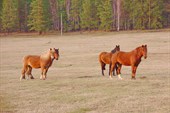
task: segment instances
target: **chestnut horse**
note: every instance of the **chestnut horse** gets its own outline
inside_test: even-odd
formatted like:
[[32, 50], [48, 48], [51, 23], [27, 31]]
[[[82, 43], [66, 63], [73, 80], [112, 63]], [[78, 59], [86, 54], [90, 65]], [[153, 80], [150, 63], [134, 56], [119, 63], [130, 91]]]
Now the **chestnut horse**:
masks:
[[24, 57], [23, 61], [23, 65], [22, 74], [20, 78], [20, 80], [23, 79], [25, 79], [25, 72], [28, 76], [29, 79], [29, 75], [31, 79], [35, 79], [34, 78], [31, 73], [32, 72], [32, 68], [41, 68], [41, 74], [40, 79], [41, 79], [45, 80], [47, 76], [47, 72], [49, 68], [52, 64], [54, 59], [58, 60], [59, 56], [59, 49], [51, 48], [50, 48], [48, 52], [39, 56], [40, 55], [28, 55]]
[[138, 47], [130, 52], [125, 52], [121, 51], [117, 52], [116, 53], [112, 55], [110, 67], [110, 78], [112, 78], [112, 73], [111, 73], [114, 69], [115, 65], [118, 65], [118, 68], [116, 69], [118, 77], [120, 78], [118, 79], [122, 79], [120, 75], [120, 73], [122, 65], [129, 66], [131, 66], [132, 70], [132, 79], [135, 79], [135, 76], [137, 68], [141, 61], [142, 56], [144, 56], [145, 60], [147, 57], [147, 45], [143, 45], [139, 47]]
[[[117, 52], [115, 51], [120, 51], [120, 46], [119, 45], [115, 45], [117, 46], [110, 52], [101, 52], [99, 55], [99, 61], [101, 65], [102, 75], [104, 76], [105, 65], [108, 64], [110, 64], [110, 61], [112, 60], [110, 60], [113, 53]], [[115, 75], [114, 71], [113, 74], [114, 75]], [[109, 71], [110, 71], [110, 70], [109, 69]]]

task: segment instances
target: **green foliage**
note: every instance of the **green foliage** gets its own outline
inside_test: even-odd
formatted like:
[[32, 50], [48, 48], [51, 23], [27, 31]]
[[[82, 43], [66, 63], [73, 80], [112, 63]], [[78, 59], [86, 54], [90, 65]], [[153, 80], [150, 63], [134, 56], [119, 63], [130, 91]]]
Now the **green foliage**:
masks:
[[162, 28], [162, 20], [163, 4], [163, 0], [140, 0], [142, 1], [134, 0], [124, 0], [123, 5], [124, 10], [124, 14], [127, 20], [126, 19], [127, 23], [126, 24], [128, 28], [137, 29], [153, 29]]
[[29, 17], [28, 25], [30, 28], [30, 30], [34, 30], [39, 32], [41, 35], [41, 32], [46, 31], [49, 29], [48, 25], [49, 23], [47, 18], [46, 15], [47, 12], [45, 12], [46, 8], [44, 4], [43, 0], [34, 0], [33, 2], [32, 0], [31, 7], [31, 11]]
[[101, 24], [100, 25], [100, 29], [107, 31], [113, 30], [112, 29], [112, 22], [113, 24], [112, 19], [112, 13], [113, 15], [112, 11], [111, 0], [105, 0], [101, 2], [98, 7], [98, 13], [97, 13], [100, 19]]
[[87, 30], [96, 29], [98, 28], [98, 24], [99, 22], [97, 21], [98, 17], [96, 14], [97, 14], [97, 7], [95, 5], [95, 1], [89, 0], [84, 0], [83, 2], [81, 16], [81, 28], [86, 30], [89, 29]]
[[9, 32], [14, 31], [17, 29], [18, 24], [18, 20], [17, 15], [18, 17], [17, 8], [17, 0], [4, 0], [2, 5], [1, 20], [2, 28], [5, 32]]
[[[44, 32], [50, 30], [54, 30], [54, 24], [55, 26], [55, 30], [60, 30], [61, 26], [61, 14], [62, 16], [63, 31], [67, 31], [90, 30], [99, 30], [110, 31], [114, 30], [118, 26], [117, 21], [117, 15], [115, 5], [116, 7], [116, 0], [58, 0], [0, 0], [0, 31], [10, 32], [17, 31], [38, 31], [39, 33]], [[170, 4], [169, 0], [121, 0], [120, 11], [120, 20], [119, 25], [121, 30], [138, 29], [156, 29], [168, 27], [170, 26]], [[55, 5], [51, 3], [57, 4]]]
[[163, 1], [161, 0], [151, 0], [152, 4], [151, 5], [151, 15], [150, 13], [151, 21], [151, 26], [150, 24], [151, 29], [163, 28], [161, 27], [163, 27], [162, 24], [162, 19], [163, 5]]
[[82, 9], [81, 10], [82, 6], [82, 0], [71, 0], [71, 6], [70, 13], [69, 26], [69, 30], [73, 31], [78, 30], [80, 30], [80, 16]]
[[68, 24], [69, 26], [68, 19], [66, 12], [66, 7], [65, 3], [66, 5], [65, 0], [60, 0], [58, 1], [59, 3], [59, 10], [60, 8], [58, 15], [61, 20], [61, 15], [62, 17], [63, 30], [66, 31], [64, 32], [69, 31], [69, 27]]
[[2, 13], [1, 15], [2, 11], [2, 4], [3, 0], [0, 0], [0, 31], [1, 33], [2, 24], [1, 19], [1, 17]]

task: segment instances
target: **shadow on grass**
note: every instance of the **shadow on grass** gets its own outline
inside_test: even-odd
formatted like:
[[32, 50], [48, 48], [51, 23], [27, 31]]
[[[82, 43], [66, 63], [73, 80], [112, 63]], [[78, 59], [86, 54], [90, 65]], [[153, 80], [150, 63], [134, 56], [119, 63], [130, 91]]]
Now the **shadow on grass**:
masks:
[[95, 78], [95, 76], [79, 76], [81, 77], [76, 77], [79, 78]]
[[70, 112], [71, 113], [85, 113], [91, 111], [91, 109], [87, 108], [79, 108], [74, 111]]

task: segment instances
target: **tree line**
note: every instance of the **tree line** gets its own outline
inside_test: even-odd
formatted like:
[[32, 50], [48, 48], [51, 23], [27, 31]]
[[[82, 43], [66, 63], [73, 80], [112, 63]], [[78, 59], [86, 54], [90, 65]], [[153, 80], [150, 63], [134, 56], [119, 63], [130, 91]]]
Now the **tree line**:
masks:
[[0, 32], [25, 32], [37, 31], [40, 35], [42, 32], [53, 31], [60, 31], [61, 29], [66, 32], [72, 31], [93, 30], [111, 31], [128, 30], [140, 30], [155, 29], [166, 28], [170, 26], [170, 0], [0, 0]]

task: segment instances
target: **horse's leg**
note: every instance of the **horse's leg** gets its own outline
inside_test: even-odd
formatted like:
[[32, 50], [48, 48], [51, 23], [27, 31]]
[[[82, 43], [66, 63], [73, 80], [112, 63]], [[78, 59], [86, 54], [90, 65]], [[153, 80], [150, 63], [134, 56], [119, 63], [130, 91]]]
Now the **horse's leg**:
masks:
[[43, 79], [44, 71], [44, 67], [41, 67], [41, 74], [40, 79]]
[[137, 67], [138, 66], [132, 66], [132, 79], [136, 80], [135, 79], [137, 78], [135, 78]]
[[117, 63], [118, 68], [117, 66], [117, 72], [118, 78], [122, 80], [122, 77], [119, 75], [121, 74], [121, 70], [122, 64]]
[[28, 78], [30, 75], [30, 79], [34, 79], [34, 78], [31, 72], [32, 72], [32, 67], [29, 66], [29, 67], [28, 71], [29, 69], [28, 74]]
[[100, 61], [101, 65], [102, 75], [104, 76], [105, 65], [107, 65], [105, 63], [101, 61], [101, 63]]
[[109, 67], [110, 69], [109, 73], [111, 80], [112, 78], [113, 74], [112, 76], [114, 68], [116, 64], [115, 62], [112, 62]]
[[109, 75], [110, 77], [110, 73], [112, 64], [110, 62], [109, 67]]
[[47, 68], [43, 66], [41, 68], [42, 71], [40, 79], [45, 80], [47, 71]]
[[20, 80], [25, 79], [25, 74], [28, 69], [28, 66], [26, 65], [24, 65], [21, 73], [22, 73], [21, 78], [20, 76]]
[[44, 76], [46, 80], [47, 76], [48, 69], [47, 67], [44, 71]]
[[104, 72], [106, 64], [104, 63], [103, 62], [102, 70], [102, 74], [104, 77]]
[[113, 70], [113, 76], [115, 76], [115, 69], [116, 71], [118, 67], [117, 64], [116, 64]]

